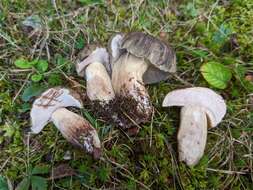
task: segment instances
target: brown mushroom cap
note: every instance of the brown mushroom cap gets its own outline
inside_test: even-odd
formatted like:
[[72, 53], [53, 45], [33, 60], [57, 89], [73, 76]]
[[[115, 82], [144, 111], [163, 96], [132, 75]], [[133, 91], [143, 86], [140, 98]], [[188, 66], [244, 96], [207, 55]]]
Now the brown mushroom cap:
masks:
[[201, 87], [193, 87], [191, 88], [182, 89], [178, 90], [175, 90], [167, 94], [163, 101], [163, 107], [176, 106], [195, 106], [202, 107], [205, 111], [207, 115], [210, 122], [210, 127], [214, 127], [220, 123], [226, 112], [226, 105], [224, 100], [222, 97], [212, 90], [207, 88]]
[[32, 125], [31, 129], [33, 133], [39, 133], [43, 128], [46, 125], [50, 122], [52, 113], [59, 108], [68, 107], [70, 106], [75, 107], [81, 108], [82, 107], [82, 103], [81, 99], [79, 95], [73, 91], [65, 88], [55, 87], [56, 88], [51, 88], [46, 91], [38, 98], [34, 101], [30, 114]]
[[176, 58], [174, 50], [170, 46], [164, 42], [150, 35], [139, 32], [133, 32], [126, 35], [122, 40], [121, 49], [126, 49], [130, 53], [135, 56], [147, 60], [151, 65], [144, 74], [143, 79], [144, 83], [147, 84], [155, 83], [168, 78], [169, 74], [167, 73], [172, 73], [176, 71]]

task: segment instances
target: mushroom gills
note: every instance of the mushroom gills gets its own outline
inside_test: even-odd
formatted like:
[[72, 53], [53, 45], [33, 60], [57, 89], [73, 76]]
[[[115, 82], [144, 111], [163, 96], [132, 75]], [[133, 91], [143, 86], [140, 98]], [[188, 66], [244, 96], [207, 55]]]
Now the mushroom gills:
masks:
[[192, 166], [196, 165], [201, 158], [203, 156], [207, 138], [207, 124], [208, 126], [207, 116], [205, 112], [201, 107], [193, 105], [192, 106], [188, 105], [190, 106], [186, 106], [181, 109], [181, 119], [180, 126], [177, 137], [178, 141], [179, 159], [180, 161], [184, 161], [187, 165]]
[[82, 117], [64, 108], [60, 108], [53, 112], [51, 119], [54, 124], [59, 130], [64, 137], [71, 143], [83, 149], [87, 152], [91, 154], [93, 154], [94, 158], [99, 158], [101, 153], [101, 144], [98, 135], [96, 131], [87, 120], [86, 120]]
[[115, 96], [111, 82], [111, 80], [107, 71], [106, 70], [105, 66], [101, 63], [96, 61], [92, 63], [87, 66], [85, 71], [87, 87], [87, 94], [89, 98], [91, 101], [98, 100], [102, 102], [108, 103], [110, 100], [114, 99]]

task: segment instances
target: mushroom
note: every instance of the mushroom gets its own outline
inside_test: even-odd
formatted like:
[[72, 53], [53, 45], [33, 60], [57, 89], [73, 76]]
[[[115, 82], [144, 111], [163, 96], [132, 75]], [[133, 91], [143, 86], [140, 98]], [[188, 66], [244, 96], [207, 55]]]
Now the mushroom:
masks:
[[[112, 78], [112, 84], [116, 97], [120, 97], [122, 99], [124, 107], [128, 106], [130, 110], [125, 111], [135, 123], [143, 123], [149, 120], [153, 109], [148, 92], [145, 87], [145, 84], [149, 84], [156, 83], [169, 77], [169, 73], [176, 72], [176, 57], [174, 52], [169, 45], [154, 37], [140, 32], [133, 32], [126, 35], [120, 34], [115, 35], [110, 42], [109, 47], [111, 54]], [[125, 123], [123, 127], [127, 128], [131, 127], [134, 123], [128, 124]]]
[[207, 138], [207, 129], [212, 128], [216, 126], [220, 123], [226, 112], [226, 105], [223, 98], [212, 90], [207, 88], [201, 87], [193, 87], [190, 88], [175, 90], [167, 94], [163, 101], [163, 107], [178, 106], [182, 106], [180, 118], [181, 118], [180, 125], [177, 137], [178, 143], [179, 157], [180, 161], [184, 161], [187, 165], [192, 166], [196, 165], [202, 156], [203, 156]]
[[96, 131], [87, 120], [80, 116], [66, 109], [65, 107], [71, 107], [69, 106], [80, 108], [82, 107], [82, 103], [79, 95], [69, 89], [56, 87], [57, 88], [51, 88], [46, 91], [38, 98], [34, 102], [30, 114], [32, 126], [31, 129], [32, 133], [38, 134], [48, 123], [52, 121], [57, 128], [68, 141], [73, 144], [83, 149], [94, 156], [94, 158], [99, 158], [101, 154], [101, 144], [98, 135]]
[[110, 100], [114, 99], [115, 95], [112, 86], [110, 77], [107, 71], [110, 71], [109, 62], [109, 56], [105, 48], [101, 48], [95, 47], [93, 45], [89, 45], [91, 46], [88, 46], [83, 50], [79, 56], [80, 57], [77, 64], [76, 65], [76, 70], [79, 76], [85, 76], [87, 89], [86, 88], [88, 98], [92, 101], [98, 101], [102, 103], [100, 104], [105, 104], [109, 102]]

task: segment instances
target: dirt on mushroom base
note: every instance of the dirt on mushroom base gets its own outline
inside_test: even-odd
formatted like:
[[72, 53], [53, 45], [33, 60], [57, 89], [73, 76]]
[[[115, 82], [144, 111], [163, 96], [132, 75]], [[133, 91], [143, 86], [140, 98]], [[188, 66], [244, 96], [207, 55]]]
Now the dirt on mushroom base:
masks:
[[127, 131], [129, 135], [134, 135], [138, 133], [139, 129], [139, 124], [141, 123], [145, 123], [149, 121], [151, 117], [151, 112], [147, 114], [147, 112], [144, 108], [140, 110], [140, 105], [138, 101], [131, 96], [130, 95], [124, 96], [120, 96], [116, 95], [116, 97], [108, 103], [106, 103], [99, 101], [93, 101], [87, 100], [86, 102], [89, 108], [94, 115], [104, 121], [105, 123], [112, 124], [121, 128], [122, 129]]

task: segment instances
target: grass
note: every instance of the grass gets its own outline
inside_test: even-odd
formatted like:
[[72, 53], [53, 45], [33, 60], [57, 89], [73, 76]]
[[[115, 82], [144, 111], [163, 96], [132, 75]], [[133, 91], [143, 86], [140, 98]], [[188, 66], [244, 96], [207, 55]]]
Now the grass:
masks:
[[[250, 76], [253, 72], [253, 54], [252, 27], [253, 3], [249, 0], [242, 1], [238, 0], [172, 1], [163, 0], [135, 1], [117, 1], [67, 0], [57, 1], [1, 0], [0, 5], [0, 170], [1, 176], [0, 181], [9, 181], [15, 188], [24, 178], [35, 180], [41, 189], [225, 189], [252, 189], [253, 177], [253, 140], [253, 100], [252, 81], [245, 80], [245, 76]], [[168, 80], [148, 87], [155, 111], [152, 121], [142, 126], [140, 133], [135, 137], [128, 137], [115, 127], [107, 125], [93, 117], [89, 110], [81, 110], [81, 114], [88, 119], [97, 128], [104, 147], [103, 160], [95, 161], [89, 156], [68, 144], [53, 125], [48, 125], [39, 135], [29, 135], [27, 132], [30, 126], [29, 111], [35, 95], [43, 88], [61, 85], [78, 89], [85, 90], [85, 83], [83, 78], [78, 77], [75, 71], [74, 62], [77, 54], [86, 44], [98, 42], [105, 47], [111, 35], [117, 32], [128, 32], [130, 31], [142, 31], [164, 39], [173, 46], [177, 54], [178, 70], [176, 75]], [[209, 61], [215, 61], [221, 63], [231, 69], [233, 76], [225, 90], [214, 89], [225, 98], [228, 106], [228, 111], [222, 123], [217, 128], [209, 130], [205, 155], [197, 166], [191, 168], [178, 161], [177, 152], [176, 134], [179, 123], [179, 109], [174, 108], [166, 109], [161, 107], [162, 100], [167, 93], [172, 90], [189, 86], [204, 86], [212, 88], [204, 79], [200, 72], [200, 66]], [[21, 58], [31, 61], [38, 59], [45, 60], [49, 63], [49, 68], [41, 74], [43, 79], [33, 82], [30, 76], [40, 73], [37, 68], [21, 69], [17, 68], [14, 63]], [[67, 164], [77, 175], [67, 177], [50, 178], [50, 172], [63, 163]], [[29, 33], [29, 28], [25, 28], [22, 23], [29, 15], [38, 15], [41, 23], [42, 28], [33, 33]], [[66, 153], [70, 154], [71, 159], [66, 159]], [[39, 168], [39, 172], [34, 172], [35, 168]], [[67, 170], [62, 173], [72, 173]]]

